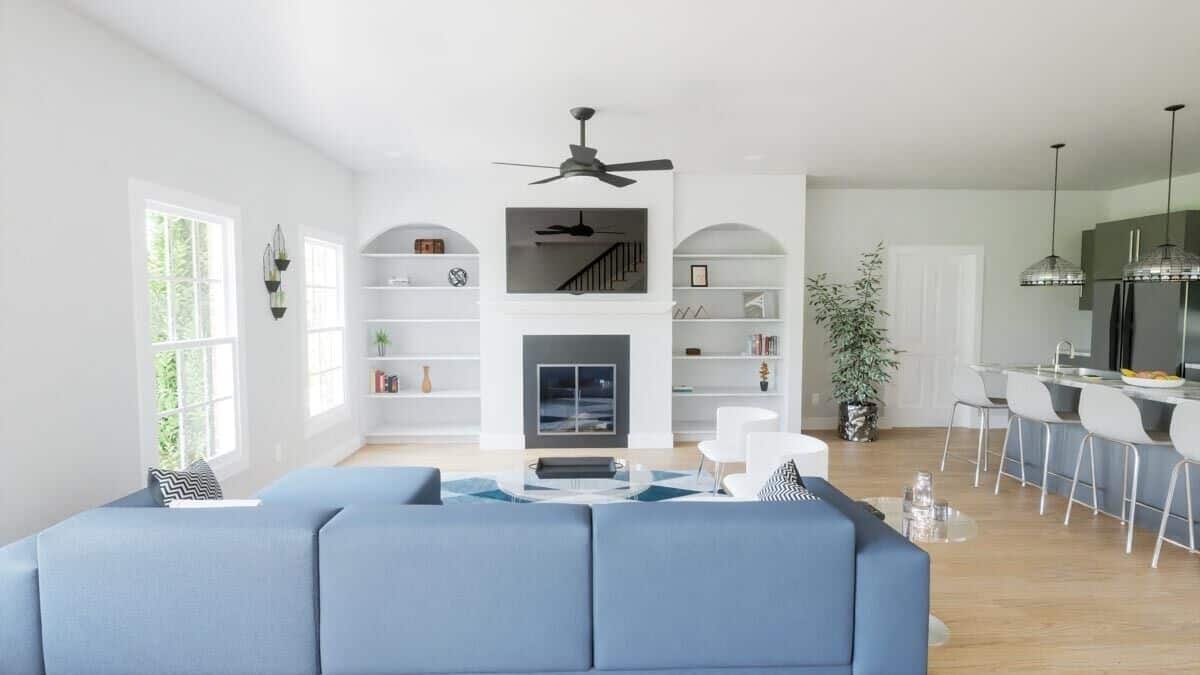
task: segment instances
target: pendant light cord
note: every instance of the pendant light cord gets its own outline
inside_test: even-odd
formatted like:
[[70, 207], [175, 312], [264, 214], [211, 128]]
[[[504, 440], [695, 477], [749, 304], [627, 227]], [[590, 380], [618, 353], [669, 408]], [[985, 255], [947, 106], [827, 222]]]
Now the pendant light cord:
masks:
[[1052, 227], [1051, 250], [1051, 256], [1055, 256], [1056, 220], [1057, 192], [1057, 186], [1059, 162], [1059, 152], [1062, 146], [1061, 144], [1057, 144], [1055, 148], [1055, 159], [1054, 182], [1052, 202]]
[[1176, 110], [1171, 110], [1171, 123], [1170, 140], [1169, 159], [1167, 201], [1166, 213], [1165, 242], [1167, 245], [1171, 245], [1170, 226], [1170, 216], [1173, 169], [1173, 161], [1175, 128]]

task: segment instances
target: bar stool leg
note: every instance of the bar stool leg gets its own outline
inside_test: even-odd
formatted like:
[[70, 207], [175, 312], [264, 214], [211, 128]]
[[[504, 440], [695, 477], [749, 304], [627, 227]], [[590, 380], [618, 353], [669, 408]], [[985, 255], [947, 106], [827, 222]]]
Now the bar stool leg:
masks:
[[989, 467], [990, 428], [990, 411], [986, 408], [981, 408], [980, 413], [983, 425], [983, 451], [982, 456], [984, 472], [988, 471]]
[[1043, 472], [1039, 510], [1039, 515], [1044, 515], [1047, 492], [1047, 483], [1049, 472], [1049, 468], [1051, 457], [1051, 431], [1049, 423], [1043, 423], [1045, 430], [1045, 446], [1044, 453]]
[[1026, 487], [1026, 472], [1025, 465], [1023, 444], [1022, 421], [1020, 417], [1016, 417], [1016, 425], [1018, 434], [1018, 438], [1020, 465], [1020, 474], [1022, 487]]
[[[1069, 523], [1072, 507], [1075, 501], [1075, 496], [1078, 484], [1081, 465], [1084, 449], [1084, 445], [1091, 437], [1090, 433], [1081, 440], [1078, 451], [1070, 489], [1068, 497], [1068, 503], [1064, 520], [1064, 525], [1069, 525]], [[1095, 483], [1095, 478], [1093, 473], [1093, 486]]]
[[978, 487], [980, 479], [980, 470], [983, 465], [985, 452], [984, 446], [985, 430], [985, 420], [984, 416], [985, 410], [979, 407], [980, 414], [979, 429], [979, 435], [977, 445], [977, 458], [975, 467], [974, 482], [974, 487]]
[[1004, 475], [1005, 465], [1007, 458], [1007, 445], [1010, 435], [1013, 417], [1010, 413], [1005, 430], [1004, 439], [1002, 445], [1002, 449], [1000, 463], [998, 468], [994, 494], [998, 494], [999, 490], [1001, 477]]
[[951, 410], [950, 417], [947, 427], [944, 449], [941, 461], [940, 471], [944, 472], [945, 465], [947, 457], [951, 431], [953, 427], [953, 423], [959, 402], [956, 401], [953, 405]]
[[1121, 504], [1121, 522], [1124, 526], [1128, 522], [1126, 508], [1128, 489], [1128, 447], [1123, 445], [1123, 472], [1122, 481]]
[[1126, 552], [1127, 554], [1131, 553], [1132, 544], [1136, 515], [1138, 482], [1140, 459], [1138, 449], [1134, 446], [1130, 446], [1134, 456], [1130, 504], [1129, 524], [1127, 533]]
[[[1152, 568], [1157, 568], [1164, 538], [1166, 526], [1169, 519], [1171, 506], [1179, 474], [1180, 467], [1186, 465], [1186, 460], [1181, 460], [1174, 466], [1169, 479], [1169, 485], [1164, 506], [1156, 541], [1154, 554], [1152, 560]], [[1189, 532], [1192, 530], [1191, 525], [1190, 502], [1189, 505]]]
[[1187, 505], [1189, 546], [1189, 552], [1196, 553], [1192, 499], [1192, 494], [1190, 476], [1190, 470], [1191, 462], [1184, 463], [1185, 483], [1185, 489]]
[[1095, 465], [1094, 442], [1094, 437], [1089, 433], [1087, 438], [1088, 442], [1091, 467], [1092, 487], [1092, 497], [1093, 515], [1099, 515], [1097, 492], [1097, 477]]

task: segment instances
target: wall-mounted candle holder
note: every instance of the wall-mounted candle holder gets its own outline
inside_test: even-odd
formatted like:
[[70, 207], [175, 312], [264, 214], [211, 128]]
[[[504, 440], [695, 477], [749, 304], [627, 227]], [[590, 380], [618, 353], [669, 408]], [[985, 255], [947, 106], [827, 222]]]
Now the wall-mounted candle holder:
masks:
[[280, 272], [275, 265], [275, 255], [271, 244], [267, 244], [264, 251], [262, 259], [262, 267], [264, 283], [269, 293], [273, 293], [277, 291], [281, 285]]
[[273, 317], [278, 320], [283, 317], [287, 309], [286, 302], [286, 295], [283, 290], [279, 290], [270, 294], [271, 310]]
[[279, 271], [283, 271], [287, 269], [290, 264], [290, 259], [283, 233], [280, 225], [277, 224], [273, 237], [272, 244], [274, 255], [274, 261], [275, 265]]

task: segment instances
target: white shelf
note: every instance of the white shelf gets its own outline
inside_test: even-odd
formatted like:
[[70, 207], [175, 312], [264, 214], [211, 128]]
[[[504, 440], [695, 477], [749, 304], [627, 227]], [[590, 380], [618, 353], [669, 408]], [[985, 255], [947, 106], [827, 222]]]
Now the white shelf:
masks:
[[766, 323], [781, 322], [782, 318], [708, 318], [706, 319], [673, 319], [674, 322], [681, 323]]
[[681, 286], [674, 286], [673, 290], [696, 291], [781, 291], [786, 290], [782, 287], [778, 286], [709, 286], [705, 287]]
[[684, 259], [739, 259], [743, 260], [764, 259], [782, 259], [787, 256], [783, 254], [749, 253], [690, 253], [680, 254], [676, 253], [673, 258], [681, 260]]
[[435, 389], [427, 394], [417, 390], [406, 390], [395, 393], [381, 393], [377, 394], [373, 393], [365, 394], [366, 398], [389, 399], [475, 399], [480, 398], [480, 392], [477, 390], [441, 390]]
[[403, 355], [375, 356], [365, 356], [366, 360], [371, 361], [474, 361], [480, 360], [480, 355], [476, 354], [401, 354]]
[[390, 253], [363, 253], [362, 256], [366, 258], [401, 259], [479, 259], [479, 253], [459, 253], [437, 254]]
[[464, 291], [479, 290], [479, 286], [463, 286], [459, 287], [451, 286], [392, 286], [384, 285], [382, 286], [362, 286], [364, 290], [408, 291]]
[[421, 426], [413, 425], [385, 425], [372, 429], [365, 434], [367, 440], [391, 437], [418, 437], [437, 438], [478, 437], [480, 433], [480, 427], [476, 425], [458, 425], [449, 424], [436, 426], [426, 425]]
[[774, 390], [763, 392], [758, 387], [695, 387], [693, 392], [672, 392], [673, 396], [678, 397], [717, 398], [758, 398], [781, 397], [784, 393]]
[[479, 318], [372, 318], [364, 320], [364, 323], [479, 323]]
[[693, 360], [697, 361], [708, 360], [752, 360], [756, 361], [771, 360], [780, 360], [784, 357], [780, 355], [757, 355], [735, 354], [731, 353], [725, 354], [717, 353], [715, 354], [703, 354], [699, 356], [691, 356], [684, 354], [673, 354], [673, 359], [680, 360]]

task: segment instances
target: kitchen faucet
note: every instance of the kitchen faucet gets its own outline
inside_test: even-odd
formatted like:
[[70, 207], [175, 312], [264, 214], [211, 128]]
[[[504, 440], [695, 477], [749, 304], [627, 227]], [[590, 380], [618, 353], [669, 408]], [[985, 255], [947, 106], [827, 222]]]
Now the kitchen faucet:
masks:
[[1053, 361], [1053, 366], [1055, 373], [1059, 372], [1060, 368], [1059, 358], [1064, 344], [1069, 350], [1069, 358], [1075, 358], [1075, 350], [1072, 342], [1064, 339], [1056, 344]]

